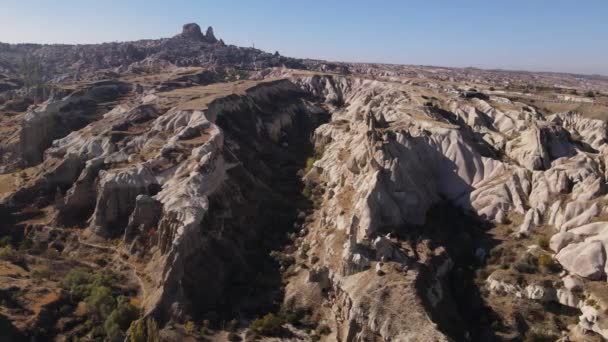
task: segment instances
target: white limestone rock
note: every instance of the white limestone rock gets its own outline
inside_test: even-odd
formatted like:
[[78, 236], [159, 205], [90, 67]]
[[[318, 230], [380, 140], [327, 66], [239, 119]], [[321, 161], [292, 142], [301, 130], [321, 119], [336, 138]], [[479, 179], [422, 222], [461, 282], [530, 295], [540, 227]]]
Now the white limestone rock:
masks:
[[604, 247], [602, 243], [598, 241], [573, 243], [561, 249], [556, 258], [565, 269], [571, 273], [588, 279], [595, 280], [599, 279], [605, 274], [604, 267], [605, 267], [606, 257]]

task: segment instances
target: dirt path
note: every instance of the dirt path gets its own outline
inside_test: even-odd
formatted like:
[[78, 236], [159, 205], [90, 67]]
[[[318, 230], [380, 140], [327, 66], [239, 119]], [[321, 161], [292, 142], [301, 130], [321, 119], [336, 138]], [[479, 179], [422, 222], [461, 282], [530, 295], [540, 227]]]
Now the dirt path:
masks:
[[141, 300], [142, 304], [146, 296], [146, 290], [144, 282], [138, 274], [136, 266], [129, 262], [122, 259], [120, 251], [115, 247], [96, 244], [83, 241], [79, 235], [78, 237], [78, 241], [81, 245], [96, 249], [100, 249], [107, 253], [113, 253], [113, 260], [118, 262], [129, 269], [137, 280], [139, 284], [141, 291]]

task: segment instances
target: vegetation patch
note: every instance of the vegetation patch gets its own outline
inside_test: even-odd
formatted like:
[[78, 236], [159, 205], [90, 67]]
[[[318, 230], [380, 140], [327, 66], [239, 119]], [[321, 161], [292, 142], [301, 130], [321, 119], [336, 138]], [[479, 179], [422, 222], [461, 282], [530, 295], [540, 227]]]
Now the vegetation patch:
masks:
[[81, 301], [86, 302], [87, 312], [91, 335], [98, 338], [102, 338], [107, 341], [124, 341], [125, 337], [125, 333], [130, 326], [132, 322], [139, 318], [140, 312], [130, 299], [122, 294], [120, 290], [113, 288], [113, 285], [121, 282], [115, 274], [102, 270], [92, 273], [85, 268], [79, 267], [71, 270], [64, 278], [61, 283], [62, 288], [68, 293], [70, 302], [74, 305]]

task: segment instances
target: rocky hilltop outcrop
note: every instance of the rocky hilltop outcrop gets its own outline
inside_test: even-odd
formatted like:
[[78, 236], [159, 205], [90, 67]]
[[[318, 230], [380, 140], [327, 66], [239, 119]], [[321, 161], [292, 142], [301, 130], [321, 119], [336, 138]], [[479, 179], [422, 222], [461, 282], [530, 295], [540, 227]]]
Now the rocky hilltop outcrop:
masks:
[[[44, 65], [38, 70], [44, 74], [44, 78], [53, 82], [62, 82], [79, 80], [104, 79], [125, 72], [137, 72], [156, 71], [188, 66], [223, 67], [238, 67], [251, 70], [284, 65], [294, 68], [305, 68], [300, 59], [286, 57], [269, 53], [253, 48], [226, 45], [223, 41], [216, 38], [212, 26], [203, 34], [199, 25], [194, 22], [184, 25], [181, 33], [171, 38], [143, 40], [138, 41], [80, 45], [0, 44], [0, 72], [16, 76], [22, 71], [24, 65]], [[5, 88], [10, 86], [5, 84]]]
[[199, 25], [195, 23], [184, 24], [183, 28], [182, 33], [176, 36], [182, 38], [186, 39], [190, 39], [204, 41], [211, 43], [215, 43], [218, 41], [214, 35], [213, 29], [210, 25], [207, 30], [205, 34], [203, 34]]

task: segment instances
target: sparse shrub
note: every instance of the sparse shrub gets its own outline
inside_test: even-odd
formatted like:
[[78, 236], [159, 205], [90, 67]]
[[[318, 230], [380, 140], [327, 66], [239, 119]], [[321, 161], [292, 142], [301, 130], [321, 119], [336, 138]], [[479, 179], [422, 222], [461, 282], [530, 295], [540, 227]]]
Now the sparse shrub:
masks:
[[560, 266], [550, 255], [544, 254], [538, 257], [538, 265], [539, 265], [543, 267], [547, 270], [554, 273], [561, 271], [561, 267]]
[[251, 324], [249, 328], [252, 331], [258, 334], [265, 336], [276, 336], [281, 332], [284, 322], [281, 318], [277, 316], [272, 313], [269, 313], [261, 318], [254, 320]]
[[307, 200], [312, 201], [312, 191], [308, 185], [305, 185], [302, 191], [302, 194]]
[[204, 326], [202, 326], [199, 331], [199, 335], [202, 336], [204, 336], [210, 334], [210, 329], [208, 327]]
[[90, 291], [90, 295], [85, 299], [88, 309], [96, 316], [101, 319], [104, 319], [110, 315], [116, 306], [116, 301], [112, 295], [111, 291], [108, 287], [102, 286], [94, 286]]
[[559, 337], [559, 336], [547, 332], [533, 331], [532, 330], [527, 333], [526, 334], [524, 338], [524, 342], [551, 342], [556, 341]]
[[552, 258], [549, 255], [545, 254], [541, 254], [538, 259], [538, 263], [540, 266], [544, 266], [546, 267], [552, 265], [554, 262]]
[[35, 269], [31, 271], [31, 276], [36, 279], [46, 279], [50, 278], [51, 274], [50, 268], [48, 266], [44, 265]]
[[521, 273], [536, 273], [538, 269], [538, 261], [536, 257], [532, 255], [528, 254], [526, 254], [519, 260], [514, 264], [513, 265], [513, 269]]
[[314, 157], [308, 157], [306, 161], [304, 172], [307, 173], [312, 169], [316, 160]]
[[149, 319], [133, 321], [129, 329], [130, 342], [160, 342], [157, 324], [155, 320], [148, 318]]
[[592, 98], [596, 96], [595, 95], [593, 91], [587, 91], [585, 94], [585, 96]]
[[4, 247], [0, 247], [0, 260], [8, 261], [13, 263], [18, 262], [22, 260], [22, 254], [15, 250], [10, 246], [6, 246]]
[[305, 317], [306, 313], [306, 309], [296, 306], [294, 298], [290, 298], [283, 306], [281, 309], [280, 315], [282, 319], [291, 324], [296, 325], [300, 324], [301, 320]]
[[123, 342], [125, 337], [123, 331], [121, 331], [118, 325], [112, 322], [108, 322], [106, 321], [103, 326], [104, 331], [106, 336], [105, 341], [112, 342]]
[[10, 246], [8, 245], [10, 245], [12, 241], [12, 237], [10, 236], [5, 236], [1, 238], [0, 239], [0, 247]]
[[105, 335], [105, 331], [103, 326], [99, 326], [99, 325], [93, 327], [90, 332], [92, 336], [93, 337], [97, 339], [95, 340], [103, 340], [103, 338]]
[[503, 249], [501, 248], [494, 248], [496, 249], [492, 249], [489, 253], [489, 256], [487, 257], [486, 262], [491, 265], [499, 263], [503, 254]]
[[77, 300], [85, 298], [89, 293], [89, 286], [92, 281], [92, 275], [88, 270], [84, 268], [79, 267], [71, 270], [64, 278], [61, 283], [62, 288], [68, 291], [71, 296]]
[[194, 333], [195, 329], [195, 323], [192, 321], [188, 321], [184, 324], [184, 328], [187, 334], [191, 335]]
[[160, 342], [159, 331], [156, 321], [153, 319], [146, 319], [146, 324], [147, 342]]
[[547, 237], [543, 236], [544, 237], [540, 237], [537, 239], [537, 243], [541, 248], [545, 249], [548, 249], [549, 247], [549, 240]]
[[295, 263], [295, 258], [292, 256], [282, 252], [278, 251], [271, 251], [270, 255], [279, 265], [285, 268], [287, 268], [291, 265]]
[[22, 240], [19, 245], [19, 250], [22, 251], [27, 251], [33, 248], [34, 246], [34, 245], [31, 239], [27, 238], [26, 238]]
[[232, 319], [226, 323], [225, 328], [227, 331], [234, 332], [238, 329], [239, 323], [236, 319]]
[[114, 325], [118, 326], [120, 330], [125, 331], [131, 324], [131, 323], [139, 317], [139, 311], [136, 307], [131, 304], [127, 302], [123, 302], [116, 307], [107, 318], [105, 322], [105, 327], [109, 326]]

